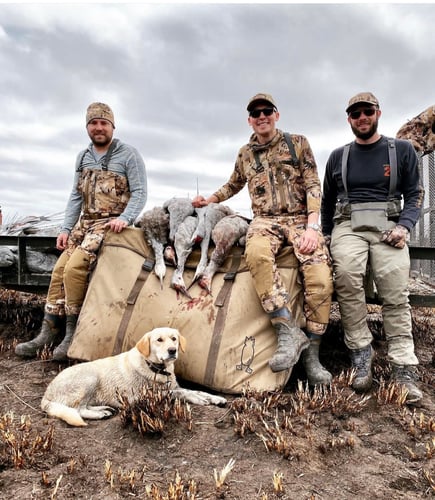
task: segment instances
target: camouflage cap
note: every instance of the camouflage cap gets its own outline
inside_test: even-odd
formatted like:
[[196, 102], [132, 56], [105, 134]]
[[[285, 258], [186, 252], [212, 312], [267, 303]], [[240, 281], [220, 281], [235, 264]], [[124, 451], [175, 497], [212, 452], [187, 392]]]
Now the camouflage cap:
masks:
[[264, 93], [258, 93], [251, 98], [248, 103], [247, 110], [250, 111], [254, 108], [257, 103], [264, 102], [270, 104], [275, 108], [277, 109], [277, 106], [273, 98], [270, 94]]
[[352, 107], [358, 104], [368, 104], [373, 105], [379, 108], [379, 104], [378, 100], [372, 93], [368, 92], [362, 92], [352, 97], [349, 101], [348, 106], [346, 109], [346, 113], [348, 113]]
[[86, 127], [92, 119], [100, 119], [109, 120], [115, 129], [114, 117], [113, 112], [107, 104], [99, 102], [94, 102], [89, 105], [87, 109], [86, 118]]

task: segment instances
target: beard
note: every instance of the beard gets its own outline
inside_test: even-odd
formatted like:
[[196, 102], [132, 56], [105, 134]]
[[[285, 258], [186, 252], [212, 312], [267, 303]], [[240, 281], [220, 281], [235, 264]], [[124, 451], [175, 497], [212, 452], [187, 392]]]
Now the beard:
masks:
[[104, 134], [96, 134], [90, 137], [92, 142], [95, 146], [102, 147], [107, 146], [111, 143], [112, 137], [107, 136]]
[[360, 132], [357, 128], [351, 125], [351, 128], [355, 136], [363, 140], [367, 140], [371, 138], [377, 131], [378, 127], [378, 119], [376, 119], [371, 126], [368, 131], [364, 132]]

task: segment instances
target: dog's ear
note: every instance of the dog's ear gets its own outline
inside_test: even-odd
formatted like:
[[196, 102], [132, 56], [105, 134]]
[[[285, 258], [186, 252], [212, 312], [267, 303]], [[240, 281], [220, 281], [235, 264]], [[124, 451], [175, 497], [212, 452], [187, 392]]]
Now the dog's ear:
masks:
[[185, 352], [186, 344], [187, 342], [185, 337], [180, 334], [179, 335], [179, 346], [182, 352]]
[[142, 355], [147, 359], [150, 355], [150, 336], [148, 332], [146, 335], [145, 335], [137, 342], [136, 347]]

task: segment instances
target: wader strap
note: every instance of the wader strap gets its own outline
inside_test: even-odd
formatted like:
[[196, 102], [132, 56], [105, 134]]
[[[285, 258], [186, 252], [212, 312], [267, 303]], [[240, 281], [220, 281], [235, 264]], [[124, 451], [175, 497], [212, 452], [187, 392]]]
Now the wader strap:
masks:
[[102, 170], [107, 170], [109, 162], [111, 158], [112, 154], [114, 150], [118, 144], [118, 139], [113, 139], [107, 152], [102, 161]]
[[290, 154], [292, 162], [295, 167], [299, 163], [298, 159], [294, 145], [292, 138], [292, 137], [289, 133], [285, 132], [284, 134], [284, 138], [286, 142], [289, 149]]
[[232, 261], [230, 269], [224, 276], [224, 282], [216, 300], [214, 305], [218, 308], [216, 319], [209, 349], [205, 372], [204, 385], [209, 386], [213, 383], [217, 360], [226, 318], [229, 306], [232, 287], [236, 277], [237, 271], [239, 268], [243, 251], [241, 247], [233, 247]]
[[348, 197], [347, 178], [347, 168], [348, 160], [350, 149], [351, 144], [349, 143], [344, 146], [343, 154], [342, 159], [342, 180], [344, 188], [345, 194], [345, 200], [348, 201]]
[[[388, 151], [390, 167], [390, 182], [389, 189], [388, 200], [394, 199], [394, 195], [396, 190], [397, 184], [397, 154], [396, 149], [395, 142], [394, 138], [387, 138], [388, 142]], [[344, 145], [342, 160], [342, 180], [344, 188], [345, 194], [345, 200], [348, 201], [347, 174], [347, 166], [351, 143]]]
[[[117, 139], [113, 139], [107, 152], [103, 160], [102, 161], [102, 170], [107, 170], [108, 168], [107, 167], [111, 157], [114, 150], [118, 144], [119, 140]], [[79, 161], [79, 164], [76, 171], [80, 173], [83, 169], [83, 165], [82, 165], [87, 149], [82, 153], [82, 155]]]
[[[288, 147], [290, 155], [292, 165], [297, 166], [299, 162], [298, 159], [292, 138], [292, 137], [289, 133], [285, 132], [283, 135], [286, 143]], [[259, 152], [254, 150], [253, 153], [256, 164], [255, 171], [259, 173], [264, 171], [264, 168], [259, 157]]]
[[253, 151], [254, 158], [256, 163], [256, 167], [255, 169], [256, 173], [260, 173], [264, 171], [264, 168], [259, 157], [259, 153], [257, 151]]
[[394, 195], [396, 190], [397, 184], [397, 154], [396, 149], [395, 142], [394, 138], [388, 138], [388, 149], [390, 168], [390, 181], [389, 196], [389, 200], [394, 199]]
[[129, 322], [131, 318], [137, 298], [154, 266], [155, 262], [152, 258], [146, 258], [141, 267], [140, 271], [127, 299], [125, 309], [116, 336], [112, 354], [113, 355], [121, 353], [125, 336]]

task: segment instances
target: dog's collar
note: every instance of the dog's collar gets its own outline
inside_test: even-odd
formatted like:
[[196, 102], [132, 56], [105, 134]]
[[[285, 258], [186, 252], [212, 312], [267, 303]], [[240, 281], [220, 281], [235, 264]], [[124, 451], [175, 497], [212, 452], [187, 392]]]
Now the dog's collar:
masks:
[[165, 369], [166, 367], [164, 363], [155, 363], [148, 360], [146, 360], [146, 362], [151, 370], [152, 371], [157, 374], [159, 374], [167, 376], [171, 376], [171, 374], [166, 370]]

